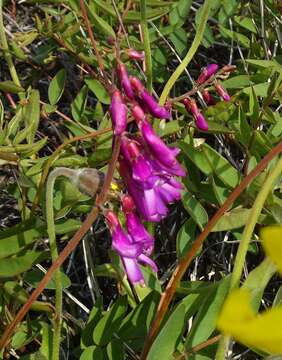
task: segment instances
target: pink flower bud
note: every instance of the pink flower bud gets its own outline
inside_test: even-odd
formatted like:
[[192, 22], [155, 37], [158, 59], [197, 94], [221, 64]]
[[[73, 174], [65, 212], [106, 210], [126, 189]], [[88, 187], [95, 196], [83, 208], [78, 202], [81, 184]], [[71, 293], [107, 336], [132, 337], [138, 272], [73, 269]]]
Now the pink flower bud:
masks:
[[134, 95], [133, 91], [129, 78], [127, 70], [124, 64], [120, 63], [117, 66], [117, 73], [121, 84], [124, 91], [126, 95], [129, 99], [134, 99]]
[[106, 212], [105, 216], [107, 220], [109, 227], [111, 230], [112, 231], [119, 225], [119, 221], [116, 215], [113, 211], [110, 210]]
[[115, 135], [120, 135], [125, 131], [127, 124], [127, 108], [125, 104], [121, 94], [119, 90], [115, 90], [112, 95], [110, 108], [110, 112], [112, 120], [113, 130]]
[[141, 107], [137, 104], [135, 104], [132, 108], [131, 110], [132, 114], [132, 115], [135, 119], [138, 122], [136, 123], [143, 121], [145, 118], [145, 114]]
[[209, 79], [210, 77], [216, 73], [218, 69], [218, 65], [216, 64], [210, 64], [205, 68], [204, 68], [199, 77], [197, 80], [197, 82], [199, 85], [203, 83]]
[[145, 56], [144, 53], [145, 52], [138, 52], [137, 50], [133, 49], [127, 49], [126, 52], [129, 57], [134, 60], [143, 61]]
[[199, 113], [198, 112], [197, 116], [194, 117], [197, 128], [201, 130], [206, 131], [208, 130], [208, 125], [203, 114]]
[[227, 102], [231, 100], [230, 96], [224, 88], [220, 83], [215, 83], [214, 88], [215, 86], [215, 89], [218, 94], [223, 100]]
[[204, 100], [207, 105], [214, 105], [215, 103], [215, 101], [211, 94], [210, 94], [208, 90], [204, 89], [202, 92], [202, 95]]
[[122, 208], [124, 213], [128, 213], [135, 212], [136, 208], [133, 198], [129, 195], [124, 195], [122, 199]]
[[134, 76], [130, 76], [130, 80], [131, 84], [134, 89], [138, 94], [142, 92], [143, 92], [144, 88], [144, 86], [140, 80], [136, 77]]
[[236, 70], [236, 66], [234, 65], [227, 65], [223, 67], [222, 70], [224, 73], [229, 73], [235, 70]]

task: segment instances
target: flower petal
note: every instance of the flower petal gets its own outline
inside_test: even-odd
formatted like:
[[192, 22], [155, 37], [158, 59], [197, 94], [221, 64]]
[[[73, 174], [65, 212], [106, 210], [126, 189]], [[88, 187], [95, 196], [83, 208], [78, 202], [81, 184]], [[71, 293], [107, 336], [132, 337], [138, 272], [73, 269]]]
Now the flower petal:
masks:
[[282, 226], [269, 226], [262, 229], [261, 232], [262, 244], [267, 256], [269, 256], [273, 262], [278, 268], [279, 273], [282, 275]]
[[250, 292], [246, 289], [240, 289], [232, 292], [225, 303], [217, 323], [218, 328], [223, 334], [234, 337], [239, 342], [249, 347], [253, 347], [274, 354], [282, 354], [282, 333], [281, 329], [282, 317], [282, 306], [276, 307], [257, 315], [255, 313], [251, 307], [251, 299]]

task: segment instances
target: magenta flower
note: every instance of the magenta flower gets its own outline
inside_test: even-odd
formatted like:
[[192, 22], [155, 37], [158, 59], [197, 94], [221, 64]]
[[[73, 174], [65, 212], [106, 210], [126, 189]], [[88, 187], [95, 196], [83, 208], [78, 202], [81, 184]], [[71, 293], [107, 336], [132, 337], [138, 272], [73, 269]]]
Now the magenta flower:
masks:
[[161, 139], [155, 132], [152, 127], [146, 119], [142, 114], [142, 109], [136, 104], [132, 109], [132, 113], [136, 120], [141, 133], [145, 143], [150, 150], [150, 151], [157, 161], [169, 170], [170, 173], [177, 176], [185, 176], [186, 172], [176, 159], [176, 156], [179, 152], [179, 150], [174, 148], [169, 148]]
[[197, 78], [197, 83], [200, 85], [204, 83], [206, 81], [213, 75], [217, 72], [218, 68], [218, 65], [216, 64], [209, 64], [208, 66], [203, 69], [198, 79]]
[[213, 105], [215, 104], [215, 100], [214, 99], [208, 90], [204, 89], [202, 92], [202, 95], [204, 100], [207, 105]]
[[118, 63], [117, 68], [117, 75], [118, 73], [119, 80], [126, 95], [130, 100], [134, 99], [134, 95], [133, 91], [129, 78], [127, 70], [124, 64], [120, 63]]
[[154, 247], [154, 239], [152, 235], [150, 235], [142, 223], [135, 210], [135, 206], [132, 196], [127, 195], [122, 198], [122, 207], [125, 214], [126, 220], [126, 224], [128, 232], [134, 241], [135, 242], [142, 244], [143, 248], [143, 253], [146, 255], [151, 255]]
[[194, 117], [195, 123], [198, 129], [206, 131], [208, 130], [208, 125], [205, 118], [204, 117], [198, 108], [196, 101], [193, 99], [187, 98], [183, 100], [183, 104], [184, 104], [187, 111], [192, 113], [193, 117]]
[[154, 98], [145, 88], [139, 79], [135, 77], [130, 77], [130, 81], [132, 86], [136, 92], [138, 96], [141, 101], [141, 106], [145, 105], [146, 110], [153, 116], [162, 119], [167, 119], [171, 116], [169, 111], [164, 107], [159, 105], [157, 101]]
[[133, 49], [129, 49], [127, 50], [126, 51], [126, 52], [129, 57], [130, 58], [134, 60], [143, 61], [145, 57], [145, 56], [144, 52], [138, 52], [137, 50]]
[[143, 252], [143, 244], [134, 241], [130, 235], [126, 234], [122, 228], [116, 215], [112, 211], [108, 211], [105, 215], [111, 231], [112, 235], [112, 246], [115, 251], [120, 255], [129, 281], [133, 284], [137, 284], [144, 285], [144, 278], [139, 265], [140, 262], [150, 266], [153, 271], [157, 272], [157, 267], [155, 263], [147, 256]]
[[215, 89], [218, 94], [223, 100], [227, 102], [231, 100], [230, 96], [224, 88], [220, 83], [215, 83], [214, 88], [215, 86]]
[[110, 112], [112, 121], [113, 130], [115, 135], [120, 135], [125, 131], [127, 124], [127, 107], [124, 102], [123, 98], [119, 90], [115, 90], [112, 95], [110, 108]]

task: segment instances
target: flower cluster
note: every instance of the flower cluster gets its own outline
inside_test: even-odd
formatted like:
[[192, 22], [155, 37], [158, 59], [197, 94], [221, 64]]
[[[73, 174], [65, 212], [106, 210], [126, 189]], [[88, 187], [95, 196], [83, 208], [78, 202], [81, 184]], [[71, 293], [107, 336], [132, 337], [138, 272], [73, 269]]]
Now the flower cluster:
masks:
[[[198, 86], [200, 86], [207, 82], [213, 85], [216, 92], [224, 101], [230, 101], [230, 96], [224, 88], [222, 84], [218, 82], [214, 75], [216, 74], [219, 68], [217, 64], [210, 64], [203, 69], [198, 78], [196, 82]], [[183, 101], [183, 103], [187, 111], [187, 112], [191, 113], [194, 119], [197, 128], [204, 131], [208, 131], [208, 124], [204, 116], [200, 111], [197, 104], [195, 99], [187, 97]], [[202, 96], [204, 100], [207, 105], [213, 105], [216, 103], [214, 98], [210, 93], [208, 89], [205, 88], [201, 90]], [[236, 67], [229, 65], [231, 66], [226, 66], [221, 69], [222, 74], [227, 74], [231, 72]]]
[[[171, 115], [167, 108], [159, 105], [155, 99], [147, 90], [139, 79], [129, 75], [124, 64], [119, 62], [117, 66], [117, 73], [121, 90], [115, 89], [112, 93], [110, 112], [112, 120], [114, 135], [121, 137], [121, 145], [119, 161], [119, 168], [120, 174], [126, 186], [127, 192], [122, 199], [122, 209], [126, 219], [127, 233], [122, 227], [116, 215], [111, 211], [104, 213], [112, 234], [112, 247], [121, 257], [129, 281], [134, 284], [144, 284], [143, 276], [139, 266], [140, 262], [150, 266], [154, 271], [158, 271], [156, 265], [149, 257], [152, 253], [154, 246], [154, 240], [144, 227], [142, 221], [158, 222], [168, 215], [168, 205], [181, 198], [182, 184], [176, 180], [175, 176], [185, 176], [186, 172], [176, 158], [179, 149], [168, 147], [156, 133], [146, 117], [146, 113], [161, 119], [168, 119]], [[125, 132], [127, 124], [127, 114], [129, 106], [139, 130], [139, 134], [129, 134]]]

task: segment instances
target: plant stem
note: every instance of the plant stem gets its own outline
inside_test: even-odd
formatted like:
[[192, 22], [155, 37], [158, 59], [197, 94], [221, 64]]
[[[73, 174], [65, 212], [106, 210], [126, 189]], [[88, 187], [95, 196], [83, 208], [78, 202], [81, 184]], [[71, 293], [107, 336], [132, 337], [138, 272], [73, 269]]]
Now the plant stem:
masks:
[[[58, 176], [67, 176], [72, 174], [74, 172], [70, 169], [64, 168], [55, 168], [50, 174], [47, 181], [46, 188], [46, 211], [47, 231], [49, 238], [52, 262], [54, 264], [58, 257], [58, 252], [56, 244], [56, 237], [54, 220], [53, 199], [53, 193], [55, 181]], [[52, 359], [55, 360], [59, 360], [60, 340], [62, 320], [62, 286], [60, 268], [59, 268], [54, 272], [55, 290], [55, 295], [56, 299], [55, 301], [56, 315], [54, 321], [54, 330], [53, 338]]]
[[160, 97], [159, 103], [163, 106], [170, 92], [170, 91], [181, 74], [191, 61], [199, 46], [203, 37], [210, 10], [212, 2], [211, 0], [206, 0], [203, 6], [202, 11], [201, 19], [195, 37], [191, 46], [188, 52], [182, 62], [178, 66], [167, 82], [164, 88]]
[[151, 54], [150, 41], [146, 15], [146, 0], [140, 0], [140, 11], [141, 17], [140, 22], [143, 40], [144, 44], [145, 58], [146, 71], [147, 83], [147, 88], [150, 93], [152, 92], [152, 61]]
[[18, 77], [12, 58], [10, 51], [9, 53], [9, 48], [8, 43], [6, 37], [4, 25], [3, 20], [3, 0], [0, 0], [0, 45], [2, 50], [9, 69], [10, 74], [14, 83], [21, 88], [21, 84]]
[[[231, 280], [229, 292], [230, 292], [239, 286], [241, 277], [248, 248], [256, 223], [257, 225], [258, 218], [261, 212], [268, 195], [272, 188], [275, 181], [282, 172], [282, 157], [269, 174], [260, 191], [257, 196], [253, 206], [246, 225], [244, 229], [235, 260], [233, 271], [231, 276]], [[229, 344], [230, 338], [226, 336], [222, 338], [219, 344], [216, 360], [221, 360], [225, 358], [225, 354]]]

